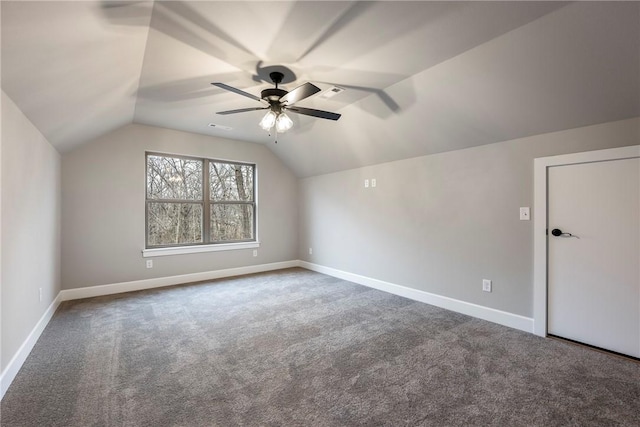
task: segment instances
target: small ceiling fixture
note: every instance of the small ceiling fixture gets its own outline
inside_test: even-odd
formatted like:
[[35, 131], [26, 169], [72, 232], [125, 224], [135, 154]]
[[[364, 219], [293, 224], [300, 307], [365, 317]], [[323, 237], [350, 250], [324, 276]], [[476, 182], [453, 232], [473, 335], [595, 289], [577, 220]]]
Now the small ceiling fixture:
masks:
[[269, 110], [259, 123], [259, 126], [266, 131], [270, 131], [275, 127], [276, 133], [284, 133], [293, 126], [293, 122], [284, 111], [289, 111], [305, 115], [332, 120], [338, 120], [341, 116], [340, 114], [314, 109], [293, 106], [293, 104], [314, 94], [320, 91], [320, 88], [310, 83], [306, 83], [296, 88], [289, 92], [283, 89], [278, 88], [279, 83], [283, 81], [284, 74], [280, 72], [275, 71], [268, 74], [275, 85], [275, 88], [264, 89], [261, 93], [260, 98], [249, 93], [225, 84], [217, 82], [211, 84], [218, 87], [255, 100], [263, 103], [264, 107], [247, 108], [217, 112], [217, 114], [225, 115], [258, 110]]
[[209, 123], [208, 126], [211, 127], [218, 129], [224, 130], [227, 131], [231, 131], [232, 129], [231, 127], [217, 124], [213, 123]]

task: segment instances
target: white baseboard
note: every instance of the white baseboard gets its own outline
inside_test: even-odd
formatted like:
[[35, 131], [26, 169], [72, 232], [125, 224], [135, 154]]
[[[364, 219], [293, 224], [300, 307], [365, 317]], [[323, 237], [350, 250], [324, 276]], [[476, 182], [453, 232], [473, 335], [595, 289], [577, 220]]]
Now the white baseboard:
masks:
[[112, 284], [70, 289], [61, 291], [61, 297], [63, 301], [94, 297], [155, 288], [222, 278], [295, 267], [299, 266], [299, 260], [288, 261], [219, 270], [164, 277], [125, 282]]
[[0, 401], [3, 397], [18, 373], [33, 348], [61, 302], [60, 292], [47, 309], [13, 357], [5, 369], [0, 376]]
[[0, 376], [0, 400], [1, 400], [24, 363], [41, 334], [49, 322], [59, 305], [63, 301], [148, 289], [181, 284], [262, 272], [295, 267], [299, 266], [299, 260], [290, 261], [211, 271], [127, 282], [66, 290], [61, 291], [38, 322]]
[[471, 316], [527, 332], [533, 333], [533, 319], [507, 312], [427, 292], [347, 272], [340, 270], [311, 263], [304, 261], [299, 261], [299, 266], [314, 271], [318, 272], [390, 293], [414, 300]]

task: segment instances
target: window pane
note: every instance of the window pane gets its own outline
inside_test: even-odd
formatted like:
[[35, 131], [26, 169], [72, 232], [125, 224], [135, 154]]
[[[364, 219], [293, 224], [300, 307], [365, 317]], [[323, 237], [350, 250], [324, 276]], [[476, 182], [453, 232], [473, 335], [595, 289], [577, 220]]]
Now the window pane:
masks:
[[147, 155], [147, 199], [154, 199], [203, 200], [202, 184], [203, 178], [203, 161], [199, 160], [178, 158], [154, 155]]
[[212, 201], [254, 201], [253, 186], [254, 166], [252, 165], [222, 163], [210, 162], [210, 196]]
[[147, 215], [148, 213], [148, 245], [152, 246], [182, 244], [197, 243], [202, 242], [202, 224], [203, 208], [201, 204], [193, 203], [160, 203], [150, 202], [148, 205]]
[[222, 241], [249, 240], [254, 238], [253, 233], [253, 224], [254, 206], [249, 204], [211, 204], [211, 241]]

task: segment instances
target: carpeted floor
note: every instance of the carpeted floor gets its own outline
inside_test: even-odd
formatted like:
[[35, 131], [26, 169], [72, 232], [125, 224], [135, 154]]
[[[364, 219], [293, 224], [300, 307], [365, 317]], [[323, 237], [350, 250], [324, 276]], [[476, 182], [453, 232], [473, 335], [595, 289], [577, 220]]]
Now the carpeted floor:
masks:
[[210, 282], [67, 302], [60, 307], [1, 403], [1, 426], [346, 426], [350, 425], [393, 426], [579, 426], [640, 425], [640, 363], [554, 340], [539, 337], [301, 269], [292, 269]]

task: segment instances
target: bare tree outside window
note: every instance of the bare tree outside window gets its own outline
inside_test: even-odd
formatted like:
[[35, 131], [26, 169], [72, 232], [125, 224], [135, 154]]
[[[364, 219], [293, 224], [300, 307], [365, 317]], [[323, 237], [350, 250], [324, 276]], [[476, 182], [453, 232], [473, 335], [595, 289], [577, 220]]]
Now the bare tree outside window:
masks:
[[[146, 213], [147, 217], [147, 248], [155, 247], [255, 241], [255, 165], [148, 153], [146, 157], [147, 163]], [[203, 172], [208, 171], [207, 177]]]
[[211, 231], [211, 241], [238, 240], [254, 240], [253, 232], [254, 196], [253, 192], [254, 186], [253, 182], [254, 172], [254, 165], [248, 165], [210, 162]]

